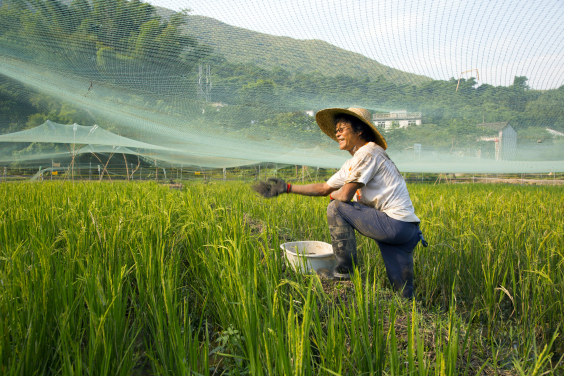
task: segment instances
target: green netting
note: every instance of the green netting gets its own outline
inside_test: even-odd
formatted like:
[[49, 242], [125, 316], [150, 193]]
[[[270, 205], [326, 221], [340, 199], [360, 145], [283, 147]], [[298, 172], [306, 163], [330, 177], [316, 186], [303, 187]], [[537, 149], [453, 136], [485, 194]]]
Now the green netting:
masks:
[[[563, 6], [560, 2], [485, 4], [479, 2], [449, 3], [419, 0], [402, 3], [353, 1], [304, 3], [263, 1], [164, 2], [152, 5], [135, 1], [111, 0], [44, 1], [4, 0], [0, 8], [0, 165], [27, 164], [45, 165], [45, 161], [67, 159], [79, 154], [116, 153], [136, 155], [161, 165], [218, 168], [264, 163], [308, 165], [329, 168], [339, 167], [349, 156], [319, 130], [312, 115], [325, 107], [366, 107], [372, 112], [373, 120], [388, 141], [389, 153], [402, 172], [564, 172], [564, 95]], [[193, 8], [192, 14], [180, 9]]]

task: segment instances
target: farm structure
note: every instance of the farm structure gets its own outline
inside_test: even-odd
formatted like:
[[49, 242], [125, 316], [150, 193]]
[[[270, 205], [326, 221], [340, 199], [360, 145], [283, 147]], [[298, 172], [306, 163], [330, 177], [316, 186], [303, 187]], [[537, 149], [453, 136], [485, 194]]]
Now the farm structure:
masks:
[[493, 123], [481, 123], [476, 126], [484, 131], [484, 135], [479, 138], [478, 141], [483, 141], [494, 142], [495, 148], [495, 161], [504, 160], [509, 160], [513, 159], [516, 153], [517, 145], [517, 133], [509, 123], [510, 122], [495, 122]]

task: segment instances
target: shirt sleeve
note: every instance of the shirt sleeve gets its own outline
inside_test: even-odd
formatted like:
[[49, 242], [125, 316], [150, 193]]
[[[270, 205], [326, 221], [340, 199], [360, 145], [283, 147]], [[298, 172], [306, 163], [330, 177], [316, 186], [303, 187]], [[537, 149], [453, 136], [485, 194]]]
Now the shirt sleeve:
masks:
[[345, 183], [346, 178], [347, 176], [346, 171], [348, 167], [347, 167], [349, 163], [347, 161], [340, 170], [335, 173], [327, 182], [327, 183], [330, 187], [338, 189], [342, 187]]
[[373, 154], [369, 153], [363, 153], [359, 155], [355, 155], [351, 160], [351, 163], [347, 172], [346, 173], [344, 184], [351, 183], [360, 183], [366, 185], [374, 176], [377, 170], [377, 163], [376, 158]]

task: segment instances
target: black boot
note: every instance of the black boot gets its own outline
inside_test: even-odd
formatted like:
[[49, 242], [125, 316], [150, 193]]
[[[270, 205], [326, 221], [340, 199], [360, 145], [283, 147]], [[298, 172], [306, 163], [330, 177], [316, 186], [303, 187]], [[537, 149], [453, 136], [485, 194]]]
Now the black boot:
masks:
[[331, 234], [331, 243], [333, 248], [333, 252], [337, 261], [337, 265], [333, 271], [333, 275], [335, 279], [344, 280], [350, 280], [350, 275], [354, 270], [354, 268], [357, 264], [357, 251], [356, 246], [355, 231], [353, 227], [349, 225], [343, 225], [339, 226], [328, 226]]

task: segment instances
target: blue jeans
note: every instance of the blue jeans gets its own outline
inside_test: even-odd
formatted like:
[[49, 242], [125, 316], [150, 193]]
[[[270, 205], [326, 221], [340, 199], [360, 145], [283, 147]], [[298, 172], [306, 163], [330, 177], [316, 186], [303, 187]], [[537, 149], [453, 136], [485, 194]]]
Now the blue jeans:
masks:
[[345, 203], [334, 199], [327, 207], [327, 216], [334, 253], [340, 270], [352, 271], [357, 262], [356, 249], [356, 241], [354, 235], [354, 230], [376, 241], [380, 249], [388, 277], [395, 291], [401, 292], [404, 297], [411, 298], [413, 294], [413, 251], [420, 239], [419, 223], [404, 222], [391, 218], [386, 214], [374, 208], [366, 206], [356, 202], [349, 202]]

